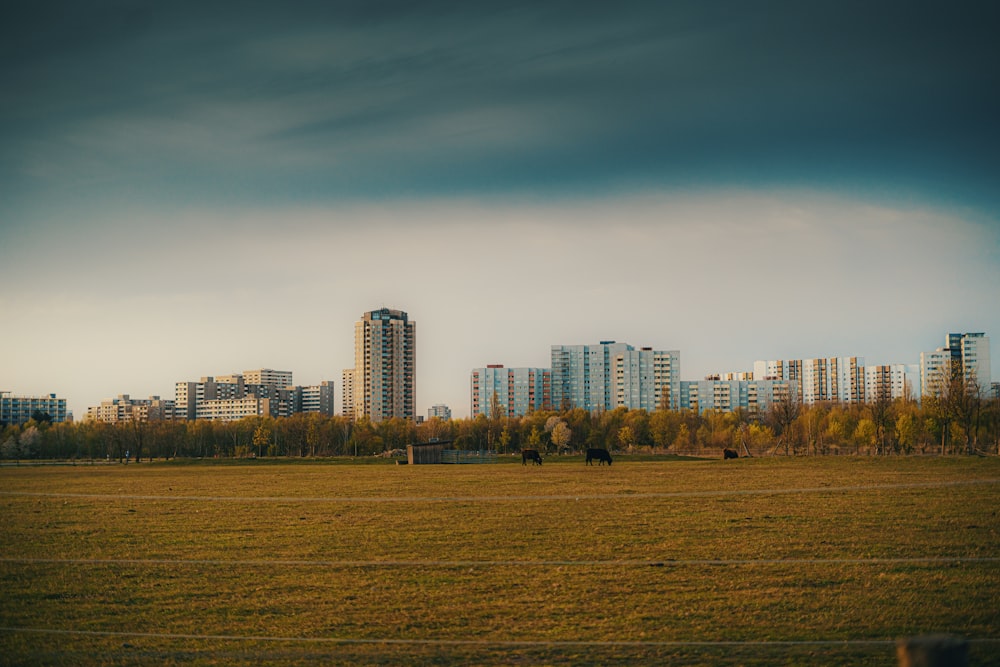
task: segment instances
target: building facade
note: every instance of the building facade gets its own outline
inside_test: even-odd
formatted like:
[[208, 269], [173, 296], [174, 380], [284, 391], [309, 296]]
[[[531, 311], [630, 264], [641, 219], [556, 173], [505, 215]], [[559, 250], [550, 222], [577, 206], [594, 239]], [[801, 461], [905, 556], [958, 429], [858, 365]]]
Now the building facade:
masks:
[[[384, 308], [365, 313], [355, 325], [355, 367], [344, 373], [344, 414], [356, 419], [366, 417], [376, 422], [392, 418], [415, 419], [416, 391], [416, 324], [405, 311]], [[346, 388], [350, 380], [350, 395]]]
[[714, 377], [699, 381], [680, 381], [680, 408], [701, 413], [707, 410], [726, 412], [742, 409], [751, 414], [759, 414], [767, 411], [775, 404], [781, 402], [795, 402], [799, 400], [797, 382], [783, 379], [749, 380], [720, 379]]
[[626, 350], [614, 355], [615, 381], [615, 407], [624, 407], [630, 409], [642, 409], [650, 412], [660, 409], [677, 409], [679, 405], [680, 381], [679, 377], [680, 370], [679, 351], [655, 351], [648, 347]]
[[966, 386], [976, 385], [984, 396], [989, 394], [992, 382], [991, 371], [990, 338], [983, 333], [948, 333], [946, 337], [946, 344], [932, 352], [921, 353], [920, 375], [921, 379], [921, 395], [938, 396], [943, 392], [953, 377], [960, 377]]
[[28, 422], [37, 413], [48, 415], [52, 422], [62, 422], [67, 420], [66, 399], [60, 398], [55, 394], [50, 394], [43, 396], [20, 396], [5, 391], [0, 393], [0, 424], [18, 425]]
[[519, 417], [538, 410], [551, 408], [551, 370], [540, 368], [505, 368], [501, 363], [471, 370], [470, 389], [471, 417], [475, 418], [479, 414], [489, 417], [493, 416], [494, 400], [500, 415], [508, 417]]
[[758, 380], [782, 380], [792, 382], [796, 385], [796, 392], [802, 403], [809, 404], [825, 401], [848, 403], [861, 403], [865, 401], [865, 382], [864, 361], [863, 357], [837, 357], [788, 360], [759, 360], [754, 362], [753, 379]]
[[292, 386], [292, 372], [269, 369], [247, 370], [240, 374], [202, 377], [199, 382], [179, 382], [175, 384], [175, 415], [180, 419], [234, 420], [249, 416], [287, 417], [299, 412], [315, 412], [331, 416], [335, 414], [335, 387], [333, 382], [323, 380], [318, 386]]
[[920, 399], [920, 382], [919, 365], [892, 364], [867, 366], [864, 368], [865, 388], [865, 402], [875, 402], [880, 400], [913, 399]]
[[102, 401], [100, 405], [88, 407], [85, 420], [112, 423], [135, 421], [140, 422], [175, 419], [175, 401], [167, 399], [162, 399], [158, 396], [152, 396], [147, 399], [133, 399], [127, 394], [122, 394], [115, 398]]
[[840, 357], [836, 358], [823, 358], [805, 359], [801, 361], [801, 374], [800, 393], [803, 403], [810, 404], [822, 401], [829, 401], [845, 403], [863, 403], [865, 399], [864, 370], [864, 359], [860, 357]]
[[621, 407], [632, 409], [677, 409], [679, 404], [680, 382], [680, 351], [657, 351], [647, 347], [637, 349], [628, 344], [602, 340], [598, 345], [555, 345], [551, 347], [552, 373], [552, 405], [554, 409], [582, 408], [589, 411], [609, 411]]
[[318, 385], [303, 386], [294, 388], [294, 404], [293, 412], [314, 413], [330, 416], [335, 416], [335, 383], [331, 381], [323, 381]]
[[437, 418], [443, 421], [450, 421], [452, 417], [451, 409], [446, 404], [437, 404], [428, 409], [428, 420]]

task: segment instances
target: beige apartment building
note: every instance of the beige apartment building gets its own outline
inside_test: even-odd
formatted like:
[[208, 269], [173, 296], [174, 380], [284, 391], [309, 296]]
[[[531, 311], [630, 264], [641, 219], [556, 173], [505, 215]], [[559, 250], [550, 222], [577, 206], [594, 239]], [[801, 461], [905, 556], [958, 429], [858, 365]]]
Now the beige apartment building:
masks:
[[142, 422], [160, 420], [169, 420], [175, 418], [175, 401], [167, 399], [162, 399], [158, 396], [152, 396], [147, 399], [133, 399], [127, 394], [121, 394], [117, 398], [104, 400], [97, 406], [88, 407], [85, 421], [96, 421], [108, 423], [115, 423], [133, 421], [138, 421]]
[[416, 342], [416, 323], [409, 318], [407, 313], [400, 310], [382, 308], [365, 313], [355, 325], [355, 364], [353, 369], [346, 369], [343, 373], [344, 414], [356, 419], [366, 416], [375, 422], [395, 417], [413, 420], [416, 416], [415, 408]]

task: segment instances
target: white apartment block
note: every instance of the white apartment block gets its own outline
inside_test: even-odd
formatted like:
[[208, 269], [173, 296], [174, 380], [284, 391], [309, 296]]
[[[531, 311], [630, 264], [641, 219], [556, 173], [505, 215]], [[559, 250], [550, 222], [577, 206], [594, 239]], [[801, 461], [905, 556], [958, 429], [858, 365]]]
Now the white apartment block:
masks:
[[943, 387], [947, 385], [953, 373], [959, 374], [965, 383], [978, 385], [983, 395], [988, 395], [991, 388], [991, 371], [990, 338], [983, 333], [948, 333], [946, 337], [946, 345], [931, 352], [921, 353], [921, 377], [922, 395], [934, 396], [939, 395]]
[[445, 421], [450, 421], [452, 417], [452, 411], [446, 404], [436, 404], [428, 409], [428, 420], [436, 418]]
[[950, 334], [949, 339], [956, 337], [960, 340], [959, 351], [959, 356], [961, 360], [963, 375], [967, 381], [976, 383], [984, 394], [988, 393], [991, 386], [991, 369], [990, 338], [983, 333], [967, 333], [965, 334]]
[[521, 417], [531, 412], [548, 408], [551, 402], [551, 370], [542, 368], [506, 368], [501, 364], [493, 364], [485, 367], [473, 369], [470, 378], [470, 390], [471, 414], [473, 418], [481, 414], [488, 417], [492, 416], [494, 399], [497, 408], [504, 417]]
[[554, 409], [581, 408], [592, 412], [613, 410], [618, 407], [653, 410], [665, 407], [677, 409], [680, 389], [680, 351], [657, 351], [647, 347], [636, 350], [632, 345], [610, 341], [602, 341], [595, 345], [555, 345], [551, 347], [552, 371], [552, 405]]
[[290, 371], [281, 371], [270, 369], [259, 369], [243, 371], [242, 376], [245, 383], [251, 385], [263, 385], [276, 386], [282, 388], [293, 386], [293, 373]]
[[754, 363], [753, 378], [757, 380], [783, 380], [795, 383], [797, 394], [803, 403], [812, 404], [822, 401], [830, 401], [848, 403], [860, 403], [865, 401], [864, 362], [863, 357], [838, 357], [789, 360], [759, 360]]
[[271, 400], [266, 398], [248, 397], [236, 399], [212, 399], [203, 401], [198, 407], [198, 419], [221, 421], [236, 421], [247, 417], [264, 416], [275, 416], [271, 410]]
[[116, 398], [102, 401], [100, 405], [88, 407], [85, 420], [112, 423], [135, 421], [145, 422], [150, 421], [175, 419], [175, 401], [162, 399], [158, 396], [152, 396], [147, 399], [133, 399], [127, 394], [122, 394]]
[[810, 404], [822, 401], [831, 401], [845, 403], [864, 403], [864, 360], [860, 357], [841, 357], [839, 358], [819, 358], [802, 360], [802, 368], [800, 389], [803, 403]]
[[741, 408], [752, 414], [765, 412], [778, 402], [798, 401], [798, 382], [780, 379], [760, 380], [723, 380], [713, 377], [700, 381], [680, 381], [679, 399], [680, 409], [702, 412], [709, 410], [728, 412]]
[[755, 361], [752, 375], [753, 379], [762, 380], [774, 379], [795, 381], [796, 383], [800, 382], [802, 374], [802, 360], [770, 360], [762, 361]]
[[614, 356], [615, 380], [615, 407], [625, 407], [631, 409], [641, 409], [651, 412], [661, 408], [676, 409], [679, 404], [680, 383], [679, 374], [680, 370], [679, 351], [655, 351], [650, 347], [644, 347], [637, 350], [626, 350]]
[[907, 398], [918, 399], [920, 395], [920, 377], [918, 365], [893, 364], [869, 366], [864, 367], [865, 388], [865, 402], [872, 402], [882, 399], [893, 400]]
[[[199, 382], [179, 382], [175, 384], [175, 410], [178, 419], [239, 419], [233, 415], [251, 416], [261, 414], [277, 417], [285, 417], [297, 412], [316, 412], [330, 416], [334, 414], [335, 386], [331, 381], [324, 381], [317, 385], [302, 387], [291, 386], [292, 372], [269, 369], [245, 371], [241, 374], [202, 377]], [[250, 401], [266, 401], [266, 408], [261, 407], [264, 403], [252, 406]]]

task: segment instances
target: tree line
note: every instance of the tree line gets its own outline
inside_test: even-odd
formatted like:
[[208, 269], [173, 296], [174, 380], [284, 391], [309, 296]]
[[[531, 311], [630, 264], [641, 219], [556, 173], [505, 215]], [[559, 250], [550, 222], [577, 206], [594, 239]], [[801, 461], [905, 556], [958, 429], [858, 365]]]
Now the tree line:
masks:
[[935, 398], [925, 396], [921, 404], [911, 400], [881, 400], [866, 404], [820, 403], [808, 405], [793, 402], [777, 403], [764, 414], [752, 415], [743, 410], [720, 412], [617, 410], [593, 413], [580, 409], [535, 412], [522, 417], [510, 418], [495, 414], [445, 421], [434, 418], [419, 424], [402, 418], [377, 422], [311, 413], [282, 418], [250, 417], [231, 422], [169, 420], [155, 421], [52, 423], [40, 415], [24, 424], [0, 426], [0, 456], [9, 461], [38, 459], [119, 461], [180, 458], [321, 457], [398, 455], [409, 444], [438, 440], [455, 449], [496, 451], [507, 455], [528, 448], [551, 454], [578, 452], [593, 446], [620, 452], [718, 456], [727, 447], [745, 456], [788, 455], [997, 454], [1000, 447], [1000, 401], [961, 391]]

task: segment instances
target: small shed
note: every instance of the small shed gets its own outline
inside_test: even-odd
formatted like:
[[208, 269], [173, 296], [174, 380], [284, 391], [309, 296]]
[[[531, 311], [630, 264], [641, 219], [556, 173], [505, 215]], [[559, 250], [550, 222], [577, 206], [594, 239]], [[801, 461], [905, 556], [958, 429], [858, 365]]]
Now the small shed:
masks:
[[409, 465], [422, 464], [438, 464], [442, 463], [442, 455], [445, 445], [450, 444], [450, 441], [431, 441], [431, 442], [407, 445], [407, 461]]

